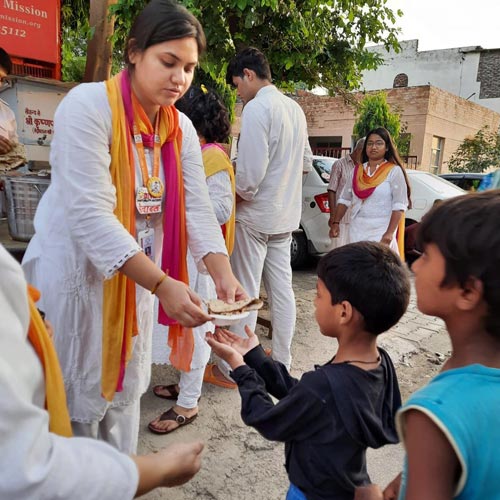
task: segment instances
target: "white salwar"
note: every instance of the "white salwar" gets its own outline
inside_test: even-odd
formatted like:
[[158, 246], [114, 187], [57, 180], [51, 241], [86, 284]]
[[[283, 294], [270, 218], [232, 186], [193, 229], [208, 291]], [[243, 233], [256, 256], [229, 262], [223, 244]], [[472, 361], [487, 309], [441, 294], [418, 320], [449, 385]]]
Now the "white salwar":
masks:
[[[243, 199], [237, 204], [236, 215], [235, 245], [231, 258], [231, 264], [235, 275], [250, 296], [258, 297], [262, 278], [268, 295], [273, 332], [272, 347], [272, 357], [289, 367], [291, 363], [290, 349], [296, 321], [295, 299], [292, 287], [292, 273], [290, 263], [291, 232], [299, 227], [302, 207], [302, 175], [308, 152], [307, 124], [303, 111], [296, 102], [280, 93], [274, 85], [267, 85], [260, 89], [254, 98], [247, 103], [242, 112], [241, 127], [235, 176], [237, 194]], [[244, 325], [255, 330], [257, 314], [253, 313], [231, 329], [245, 338]]]
[[[403, 172], [399, 166], [395, 166], [391, 170], [384, 181], [377, 187], [369, 197], [363, 200], [354, 194], [352, 187], [353, 171], [337, 202], [351, 208], [351, 217], [349, 227], [349, 239], [350, 243], [361, 241], [373, 241], [380, 242], [388, 227], [393, 211], [406, 211], [408, 204], [407, 186]], [[391, 249], [399, 255], [399, 251], [395, 232], [390, 245]], [[367, 169], [367, 162], [362, 167]]]
[[45, 392], [42, 366], [27, 339], [28, 326], [30, 321], [26, 285], [21, 267], [0, 245], [0, 312], [2, 320], [0, 324], [0, 404], [2, 409], [0, 413], [0, 467], [2, 478], [0, 482], [0, 498], [11, 500], [98, 500], [133, 499], [136, 492], [138, 483], [138, 470], [132, 459], [105, 443], [91, 439], [62, 437], [49, 432], [49, 414], [44, 410]]
[[[110, 174], [111, 113], [104, 82], [79, 85], [71, 90], [58, 107], [55, 117], [55, 131], [51, 149], [52, 182], [39, 204], [34, 223], [36, 232], [28, 247], [23, 264], [28, 280], [42, 291], [41, 307], [53, 325], [55, 333], [54, 340], [64, 375], [71, 421], [92, 426], [83, 431], [81, 425], [74, 426], [76, 432], [97, 437], [109, 436], [108, 429], [115, 428], [113, 444], [123, 451], [134, 454], [139, 414], [138, 398], [147, 390], [150, 379], [154, 297], [140, 286], [136, 286], [136, 301], [139, 335], [134, 338], [132, 358], [127, 366], [122, 392], [116, 393], [112, 402], [107, 402], [101, 395], [102, 317], [103, 280], [112, 277], [128, 259], [141, 250], [135, 238], [126, 231], [114, 214], [116, 197]], [[189, 248], [196, 263], [204, 270], [201, 259], [209, 253], [227, 254], [223, 238], [212, 209], [205, 180], [198, 137], [190, 121], [180, 112], [179, 123], [183, 133], [181, 158], [184, 181], [187, 228]], [[151, 217], [150, 222], [155, 231], [154, 256], [156, 262], [160, 263], [163, 234], [161, 213]], [[145, 217], [136, 212], [136, 233], [146, 228]], [[135, 146], [136, 186], [142, 186], [142, 178]], [[152, 172], [152, 153], [147, 149], [146, 158], [150, 176]], [[95, 431], [97, 421], [106, 428]], [[159, 174], [163, 181], [163, 167]]]
[[[176, 403], [181, 407], [191, 409], [196, 407], [201, 394], [204, 371], [209, 359], [211, 350], [205, 339], [206, 332], [213, 332], [215, 326], [210, 321], [193, 329], [194, 341], [194, 352], [189, 372], [181, 371], [179, 386], [179, 396]], [[220, 171], [206, 179], [210, 197], [218, 223], [221, 225], [227, 222], [231, 215], [233, 203], [234, 203], [229, 174], [225, 171]], [[201, 297], [206, 300], [217, 298], [215, 284], [210, 276], [199, 272], [195, 262], [190, 252], [188, 252], [187, 259], [190, 287]], [[153, 331], [152, 363], [157, 364], [164, 364], [169, 363], [170, 349], [167, 344], [168, 334], [168, 327], [155, 323]], [[228, 376], [229, 370], [223, 361], [218, 359], [218, 365], [222, 372]], [[158, 302], [155, 299], [155, 314], [153, 318], [157, 318]]]

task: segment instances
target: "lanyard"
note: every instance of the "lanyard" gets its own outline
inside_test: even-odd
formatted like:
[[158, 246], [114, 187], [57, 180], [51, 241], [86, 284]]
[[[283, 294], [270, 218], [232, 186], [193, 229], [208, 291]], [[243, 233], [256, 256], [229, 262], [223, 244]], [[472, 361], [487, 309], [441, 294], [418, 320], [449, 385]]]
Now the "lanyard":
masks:
[[163, 195], [164, 187], [159, 175], [160, 161], [161, 148], [159, 132], [159, 110], [157, 114], [155, 122], [153, 156], [153, 174], [150, 178], [148, 171], [145, 155], [144, 146], [141, 134], [136, 122], [134, 120], [133, 129], [133, 135], [138, 155], [142, 176], [143, 185], [147, 188], [149, 194], [154, 198], [159, 198]]

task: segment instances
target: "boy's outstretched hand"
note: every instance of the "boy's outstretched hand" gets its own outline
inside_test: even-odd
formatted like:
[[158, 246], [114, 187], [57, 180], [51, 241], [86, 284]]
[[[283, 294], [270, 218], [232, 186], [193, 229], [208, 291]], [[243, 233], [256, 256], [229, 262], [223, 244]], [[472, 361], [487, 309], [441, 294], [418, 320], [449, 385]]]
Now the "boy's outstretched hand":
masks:
[[215, 333], [206, 333], [206, 340], [215, 353], [229, 364], [233, 370], [244, 364], [243, 356], [252, 349], [260, 344], [258, 338], [253, 331], [247, 326], [245, 326], [245, 331], [247, 335], [246, 339], [241, 337], [230, 331], [225, 329], [216, 329]]

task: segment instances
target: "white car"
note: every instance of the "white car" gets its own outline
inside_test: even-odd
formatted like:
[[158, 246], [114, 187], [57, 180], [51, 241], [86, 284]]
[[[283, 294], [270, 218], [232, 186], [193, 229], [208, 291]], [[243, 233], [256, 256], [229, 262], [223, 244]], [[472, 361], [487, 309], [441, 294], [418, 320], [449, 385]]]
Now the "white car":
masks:
[[331, 240], [328, 233], [329, 207], [327, 190], [332, 166], [337, 160], [336, 158], [317, 156], [313, 156], [313, 169], [304, 175], [303, 182], [302, 205], [302, 214], [299, 229], [293, 233], [291, 247], [291, 264], [293, 268], [301, 266], [307, 259], [309, 255], [321, 255], [331, 250]]
[[467, 192], [454, 184], [434, 174], [424, 171], [408, 169], [406, 170], [409, 179], [411, 188], [412, 208], [406, 212], [406, 226], [416, 222], [420, 222], [422, 218], [432, 207], [436, 200], [443, 200], [464, 194]]
[[[303, 194], [302, 215], [299, 229], [293, 233], [291, 247], [291, 263], [293, 268], [301, 266], [307, 259], [309, 255], [321, 255], [329, 251], [332, 247], [332, 243], [328, 233], [329, 207], [327, 190], [331, 170], [337, 159], [327, 157], [313, 156], [313, 170], [304, 175], [303, 186]], [[420, 221], [426, 212], [430, 209], [436, 200], [441, 200], [465, 194], [465, 191], [448, 181], [428, 172], [408, 169], [407, 173], [412, 191], [412, 208], [406, 212], [406, 226]]]

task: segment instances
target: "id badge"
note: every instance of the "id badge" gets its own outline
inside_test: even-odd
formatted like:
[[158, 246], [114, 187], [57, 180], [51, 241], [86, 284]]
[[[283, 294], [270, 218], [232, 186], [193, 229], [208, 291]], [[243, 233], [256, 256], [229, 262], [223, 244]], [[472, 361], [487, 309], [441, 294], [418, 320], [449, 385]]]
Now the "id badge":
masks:
[[138, 233], [138, 243], [144, 253], [154, 262], [154, 228], [146, 228]]
[[136, 198], [136, 205], [137, 209], [140, 214], [145, 215], [161, 213], [162, 205], [162, 198], [155, 198], [151, 196], [146, 187], [142, 186], [137, 189]]

